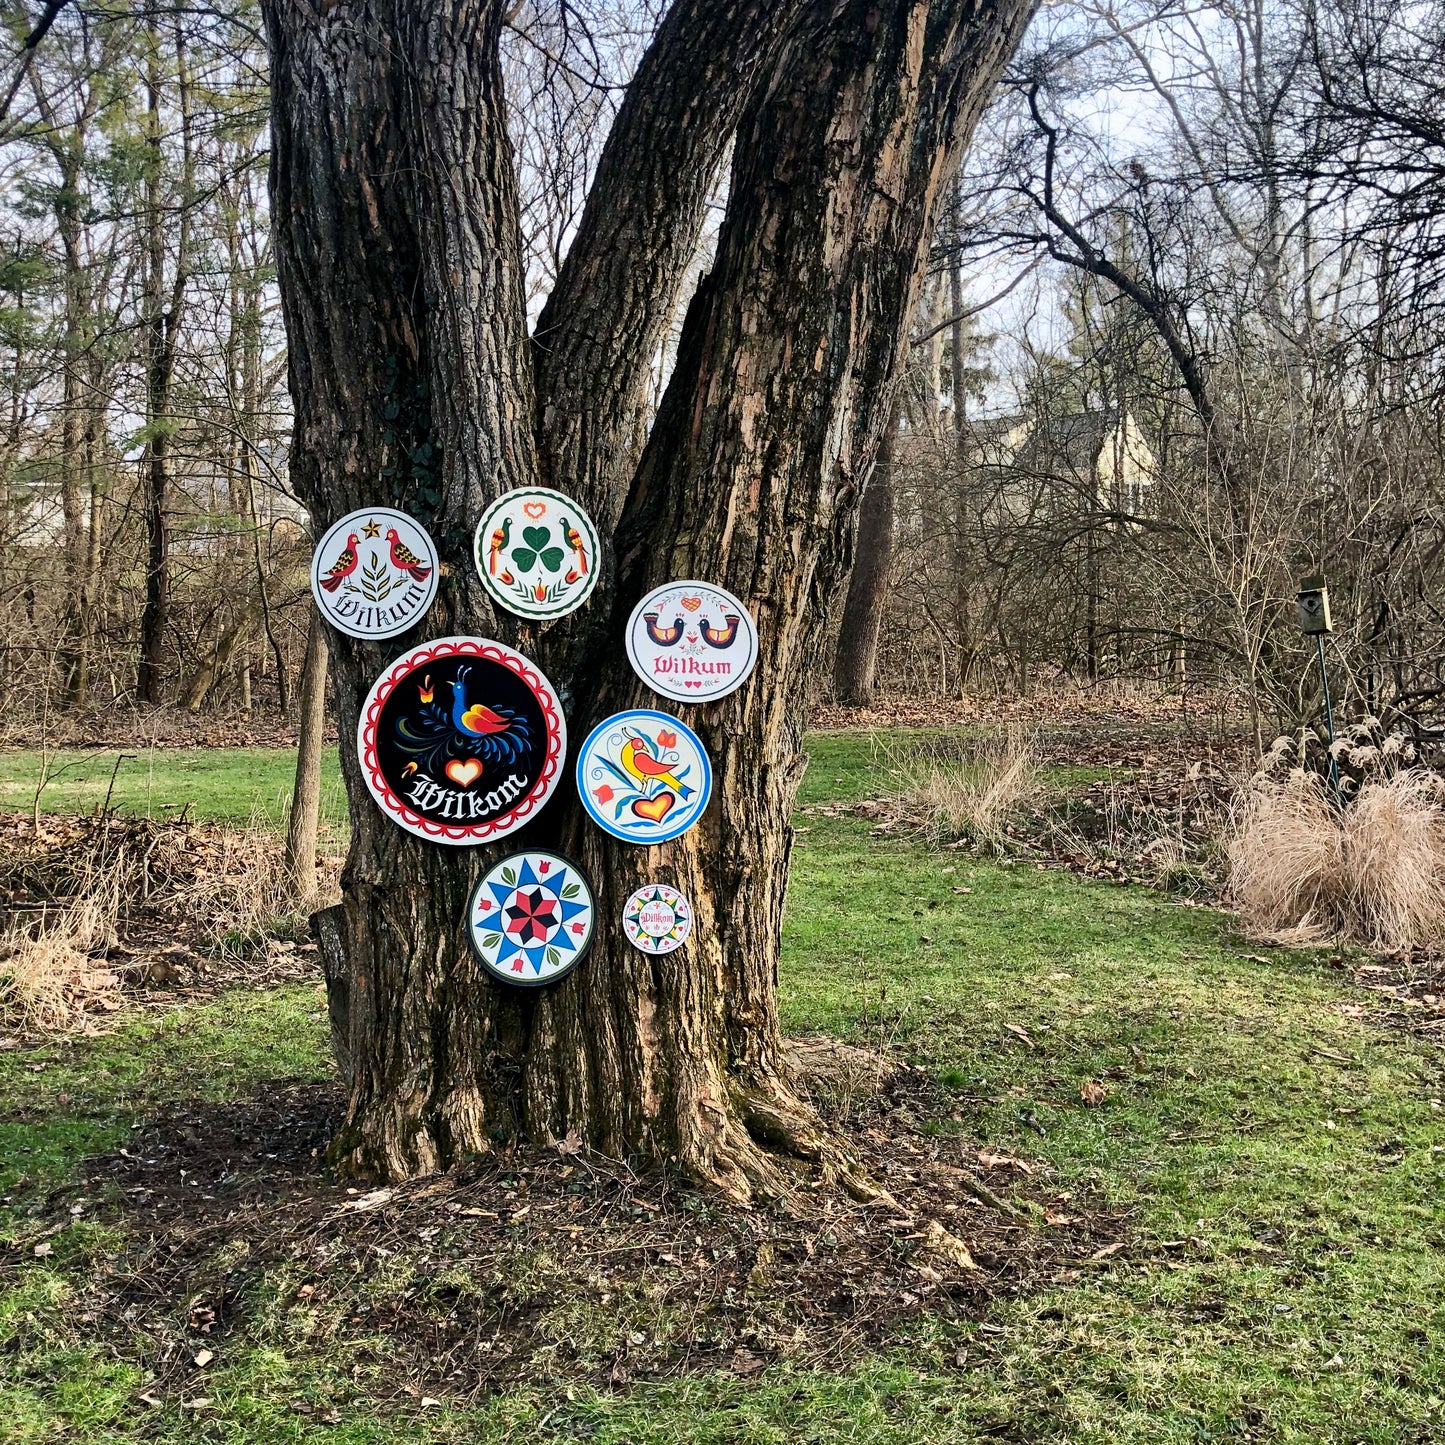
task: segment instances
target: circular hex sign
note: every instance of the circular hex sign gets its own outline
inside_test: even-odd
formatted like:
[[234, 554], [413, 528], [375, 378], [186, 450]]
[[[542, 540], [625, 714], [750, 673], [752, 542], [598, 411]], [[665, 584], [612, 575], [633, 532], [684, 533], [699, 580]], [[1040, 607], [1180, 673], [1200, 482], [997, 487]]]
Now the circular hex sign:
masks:
[[707, 807], [712, 791], [712, 771], [702, 743], [692, 731], [673, 716], [650, 710], [639, 709], [618, 713], [604, 720], [589, 734], [578, 755], [576, 769], [578, 789], [587, 812], [605, 831], [623, 840], [646, 845], [674, 839], [693, 825]]
[[314, 551], [311, 572], [312, 591], [323, 617], [344, 634], [365, 639], [385, 639], [402, 633], [421, 620], [436, 595], [438, 584], [438, 555], [433, 541], [424, 528], [408, 515], [389, 508], [356, 511], [338, 520], [327, 531]]
[[518, 828], [544, 804], [559, 780], [566, 747], [565, 719], [550, 682], [527, 658], [500, 643], [480, 638], [449, 637], [421, 645], [394, 661], [374, 684], [364, 704], [358, 726], [358, 751], [365, 780], [378, 805], [402, 828], [440, 844], [469, 845], [496, 839]]
[[488, 508], [477, 526], [474, 548], [476, 566], [484, 587], [495, 600], [515, 614], [540, 619], [561, 617], [581, 606], [589, 598], [598, 578], [599, 541], [591, 519], [576, 502], [556, 490], [535, 487], [510, 490]]
[[626, 635], [627, 654], [636, 672], [658, 693], [681, 702], [704, 702], [724, 697], [743, 685], [757, 660], [758, 640], [754, 621], [743, 603], [721, 587], [695, 581], [681, 581], [656, 588], [640, 601], [629, 619]]
[[623, 929], [629, 941], [642, 952], [655, 956], [671, 953], [682, 946], [692, 932], [693, 912], [688, 899], [671, 886], [653, 882], [637, 890], [628, 898], [623, 911]]
[[501, 859], [478, 880], [468, 904], [468, 937], [478, 959], [492, 975], [514, 985], [533, 986], [555, 982], [576, 966], [590, 947], [595, 929], [595, 904], [591, 887], [575, 863], [559, 854], [541, 851], [523, 851]]

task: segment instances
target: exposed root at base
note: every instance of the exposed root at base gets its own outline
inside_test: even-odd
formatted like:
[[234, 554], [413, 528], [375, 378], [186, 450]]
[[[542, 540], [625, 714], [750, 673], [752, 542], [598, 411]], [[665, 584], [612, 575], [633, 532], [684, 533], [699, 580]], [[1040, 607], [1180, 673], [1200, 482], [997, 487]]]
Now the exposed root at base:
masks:
[[897, 1206], [890, 1193], [871, 1178], [847, 1142], [781, 1080], [772, 1078], [734, 1089], [731, 1112], [712, 1111], [712, 1129], [694, 1139], [694, 1147], [681, 1152], [677, 1161], [688, 1176], [742, 1204], [765, 1198], [792, 1215], [807, 1213], [804, 1192], [835, 1183], [857, 1202]]

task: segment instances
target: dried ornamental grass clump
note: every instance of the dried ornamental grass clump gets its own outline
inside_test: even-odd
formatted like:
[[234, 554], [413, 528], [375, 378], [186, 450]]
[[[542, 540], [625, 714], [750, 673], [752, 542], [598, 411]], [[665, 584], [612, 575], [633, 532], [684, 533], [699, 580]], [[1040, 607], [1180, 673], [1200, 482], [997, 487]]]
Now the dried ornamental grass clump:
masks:
[[1230, 892], [1253, 936], [1284, 944], [1305, 944], [1335, 939], [1394, 956], [1445, 944], [1445, 785], [1434, 773], [1410, 768], [1361, 786], [1353, 800], [1338, 808], [1326, 782], [1316, 774], [1296, 771], [1283, 780], [1259, 779], [1237, 817], [1230, 842]]
[[120, 1006], [120, 978], [105, 964], [105, 957], [116, 938], [116, 924], [120, 909], [123, 868], [116, 866], [96, 870], [73, 900], [32, 927], [13, 926], [0, 941], [0, 1016], [15, 1027], [60, 1031], [78, 1026], [94, 1011], [111, 1011]]
[[1002, 736], [952, 756], [926, 745], [906, 750], [894, 758], [895, 769], [902, 779], [904, 805], [933, 843], [964, 840], [983, 852], [1006, 852], [1008, 827], [1038, 800], [1042, 783], [1034, 742], [1015, 727]]

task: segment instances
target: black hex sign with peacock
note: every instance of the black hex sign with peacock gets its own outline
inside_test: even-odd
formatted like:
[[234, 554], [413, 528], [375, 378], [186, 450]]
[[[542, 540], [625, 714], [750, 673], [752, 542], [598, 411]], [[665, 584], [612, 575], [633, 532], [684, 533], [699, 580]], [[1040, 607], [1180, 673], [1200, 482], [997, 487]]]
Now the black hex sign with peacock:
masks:
[[428, 642], [397, 659], [380, 675], [367, 697], [358, 726], [358, 753], [367, 785], [378, 805], [402, 828], [441, 844], [472, 845], [502, 837], [521, 826], [543, 806], [558, 783], [566, 750], [565, 720], [553, 686], [532, 661], [502, 644], [485, 638], [451, 637]]

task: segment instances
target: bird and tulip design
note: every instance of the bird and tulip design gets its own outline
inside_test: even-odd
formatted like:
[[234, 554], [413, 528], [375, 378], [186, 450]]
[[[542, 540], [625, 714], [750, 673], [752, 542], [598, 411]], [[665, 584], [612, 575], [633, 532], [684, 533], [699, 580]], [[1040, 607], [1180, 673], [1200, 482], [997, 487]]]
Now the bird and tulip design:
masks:
[[[370, 601], [384, 601], [395, 587], [402, 586], [407, 578], [423, 584], [434, 570], [402, 540], [396, 528], [392, 527], [386, 530], [387, 564], [382, 563], [379, 550], [373, 549], [359, 579], [351, 581], [361, 559], [360, 537], [354, 532], [348, 534], [343, 548], [330, 568], [326, 570], [320, 584], [330, 594], [343, 587], [359, 591]], [[368, 537], [379, 536], [381, 526], [370, 519], [362, 531]]]
[[423, 820], [411, 830], [435, 837], [434, 824], [459, 834], [439, 836], [437, 841], [460, 842], [498, 835], [521, 822], [505, 820], [551, 792], [565, 749], [565, 725], [550, 685], [523, 656], [485, 639], [444, 639], [415, 650], [379, 679], [364, 710], [360, 733], [362, 762], [373, 795], [406, 826], [405, 813]]
[[506, 493], [484, 514], [476, 534], [476, 559], [479, 574], [489, 593], [510, 610], [526, 616], [561, 616], [585, 602], [596, 581], [597, 538], [589, 517], [569, 498], [545, 488], [527, 488]]
[[752, 618], [741, 601], [721, 587], [697, 581], [681, 581], [660, 586], [641, 600], [628, 623], [627, 647], [634, 669], [658, 693], [687, 703], [721, 698], [741, 686], [751, 672], [757, 657], [757, 633]]
[[615, 835], [634, 841], [660, 841], [686, 830], [706, 806], [711, 789], [711, 772], [701, 743], [689, 729], [666, 714], [638, 710], [614, 716], [592, 731], [579, 756], [578, 775], [585, 805], [595, 821]]
[[466, 662], [456, 668], [455, 676], [435, 683], [429, 673], [416, 685], [418, 708], [399, 717], [395, 723], [396, 747], [410, 758], [412, 768], [444, 773], [456, 786], [469, 787], [483, 775], [488, 764], [513, 764], [532, 744], [528, 718], [509, 706], [492, 707], [467, 695], [474, 668]]
[[343, 632], [360, 637], [390, 637], [412, 625], [428, 607], [436, 591], [436, 557], [431, 540], [417, 523], [403, 514], [382, 510], [354, 513], [334, 525], [318, 547], [313, 563], [313, 591], [324, 616]]

